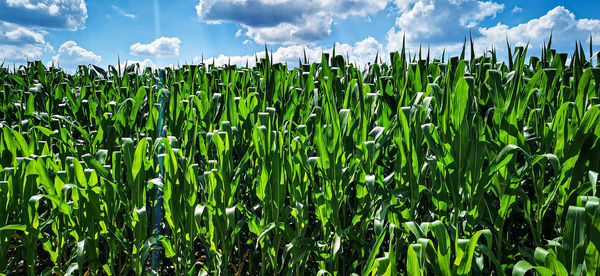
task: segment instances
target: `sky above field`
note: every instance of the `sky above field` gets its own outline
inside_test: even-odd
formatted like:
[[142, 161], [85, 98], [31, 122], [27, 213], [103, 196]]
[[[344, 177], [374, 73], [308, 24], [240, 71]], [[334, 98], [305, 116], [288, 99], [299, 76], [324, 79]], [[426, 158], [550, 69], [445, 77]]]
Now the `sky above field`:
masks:
[[253, 64], [255, 54], [262, 55], [266, 44], [276, 60], [296, 65], [305, 52], [312, 61], [319, 60], [322, 52], [330, 52], [335, 45], [336, 52], [349, 57], [352, 62], [363, 64], [373, 61], [378, 52], [385, 62], [389, 52], [399, 50], [405, 35], [408, 50], [415, 54], [422, 46], [424, 54], [429, 49], [433, 55], [441, 55], [442, 51], [452, 54], [459, 52], [471, 32], [477, 53], [481, 54], [494, 46], [500, 55], [506, 55], [506, 38], [513, 45], [530, 44], [530, 52], [538, 56], [541, 48], [553, 32], [552, 47], [572, 54], [576, 40], [580, 41], [587, 53], [591, 36], [595, 52], [600, 50], [600, 0], [568, 1], [533, 1], [421, 0], [209, 0], [190, 0], [172, 1], [150, 0], [89, 1], [79, 0], [0, 0], [0, 62], [22, 64], [29, 60], [41, 60], [46, 64], [53, 63], [72, 71], [78, 64], [116, 65], [119, 56], [122, 63], [138, 62], [145, 66], [165, 66], [203, 62]]

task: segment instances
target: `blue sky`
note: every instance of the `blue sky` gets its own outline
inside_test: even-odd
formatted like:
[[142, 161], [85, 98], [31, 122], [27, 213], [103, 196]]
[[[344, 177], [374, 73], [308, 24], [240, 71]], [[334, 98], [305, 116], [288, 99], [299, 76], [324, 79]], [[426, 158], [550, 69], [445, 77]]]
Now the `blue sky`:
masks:
[[261, 55], [265, 44], [273, 51], [277, 60], [296, 64], [304, 49], [314, 61], [324, 51], [330, 51], [335, 44], [336, 52], [348, 55], [353, 62], [364, 64], [373, 60], [377, 52], [386, 53], [400, 48], [404, 34], [410, 51], [418, 51], [420, 45], [438, 55], [443, 51], [454, 53], [460, 50], [464, 37], [473, 34], [477, 53], [482, 53], [494, 45], [500, 54], [506, 54], [505, 38], [517, 46], [529, 42], [534, 54], [538, 54], [541, 46], [553, 31], [553, 44], [559, 51], [572, 52], [575, 40], [580, 40], [587, 47], [591, 35], [595, 52], [600, 49], [600, 1], [542, 1], [414, 0], [309, 0], [304, 1], [282, 0], [192, 0], [172, 1], [150, 0], [96, 1], [73, 0], [0, 0], [0, 62], [21, 64], [29, 60], [41, 60], [47, 64], [54, 62], [71, 71], [78, 64], [116, 65], [118, 55], [122, 62], [139, 62], [144, 66], [164, 66], [198, 62], [203, 58], [207, 62], [245, 64], [247, 60], [252, 64], [255, 52]]

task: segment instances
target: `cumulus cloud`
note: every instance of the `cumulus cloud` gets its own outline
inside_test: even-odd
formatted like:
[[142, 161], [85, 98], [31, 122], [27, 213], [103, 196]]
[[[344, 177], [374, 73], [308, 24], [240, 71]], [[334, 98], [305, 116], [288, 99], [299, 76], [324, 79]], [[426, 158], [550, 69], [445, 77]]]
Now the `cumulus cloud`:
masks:
[[167, 57], [178, 56], [181, 42], [179, 38], [175, 37], [161, 37], [148, 44], [142, 44], [138, 42], [130, 46], [130, 53], [133, 55], [140, 56], [163, 57]]
[[114, 10], [119, 14], [125, 17], [126, 17], [134, 19], [138, 16], [137, 15], [125, 12], [122, 8], [118, 7], [119, 6], [112, 5], [113, 10]]
[[17, 24], [29, 27], [36, 27], [58, 29], [72, 30], [72, 31], [85, 28], [85, 22], [87, 18], [87, 8], [84, 0], [47, 0], [43, 1], [35, 0], [7, 0], [5, 1], [0, 1], [0, 20]]
[[600, 20], [594, 19], [577, 19], [573, 13], [561, 6], [557, 6], [540, 17], [518, 25], [513, 27], [499, 23], [493, 27], [485, 28], [479, 28], [478, 31], [481, 36], [476, 39], [476, 44], [483, 48], [491, 49], [491, 45], [501, 45], [505, 42], [505, 38], [508, 38], [510, 42], [519, 45], [526, 45], [529, 41], [530, 47], [537, 49], [541, 48], [545, 40], [549, 38], [550, 33], [553, 33], [552, 43], [553, 47], [564, 48], [572, 47], [573, 43], [577, 40], [583, 40], [588, 39], [591, 34], [593, 42], [598, 43], [600, 40]]
[[483, 21], [492, 22], [496, 15], [504, 10], [504, 5], [490, 1], [466, 0], [396, 0], [394, 3], [398, 12], [394, 27], [388, 31], [386, 50], [391, 51], [400, 50], [404, 36], [408, 50], [413, 52], [418, 51], [420, 46], [425, 50], [429, 47], [434, 55], [440, 56], [443, 50], [449, 53], [458, 53], [462, 48], [463, 43], [462, 38], [467, 37], [472, 34], [474, 40], [476, 53], [480, 54], [494, 47], [500, 54], [505, 53], [506, 38], [513, 45], [523, 46], [530, 42], [530, 49], [540, 49], [544, 42], [553, 33], [553, 48], [562, 49], [570, 49], [575, 40], [584, 40], [592, 36], [596, 44], [600, 41], [600, 20], [592, 19], [577, 19], [573, 13], [561, 6], [556, 7], [540, 17], [515, 26], [510, 26], [500, 23], [487, 27], [480, 26]]
[[402, 44], [402, 39], [405, 33], [407, 42], [411, 47], [415, 47], [417, 43], [427, 43], [431, 45], [442, 44], [455, 43], [457, 38], [461, 38], [468, 34], [470, 30], [478, 25], [478, 23], [487, 18], [493, 18], [497, 13], [503, 11], [504, 5], [491, 2], [485, 2], [474, 0], [444, 0], [436, 1], [430, 0], [408, 1], [404, 0], [395, 2], [395, 3], [402, 12], [396, 19], [394, 27], [388, 31], [388, 50], [395, 50], [400, 48]]
[[370, 62], [374, 62], [376, 56], [378, 53], [380, 57], [385, 57], [383, 45], [374, 38], [369, 36], [363, 40], [357, 42], [352, 46], [345, 44], [336, 44], [336, 54], [341, 54], [349, 57], [351, 63], [352, 62], [360, 65], [364, 65]]
[[45, 32], [39, 31], [14, 24], [3, 22], [0, 25], [0, 42], [8, 44], [10, 43], [19, 44], [46, 44], [45, 39]]
[[240, 37], [242, 34], [242, 30], [240, 29], [238, 29], [235, 35], [236, 38]]
[[44, 52], [52, 52], [53, 50], [52, 46], [44, 40], [47, 32], [40, 30], [24, 27], [13, 23], [3, 22], [0, 21], [0, 60], [10, 60], [14, 61], [19, 60], [24, 60], [39, 59]]
[[32, 45], [1, 45], [0, 50], [0, 61], [12, 61], [31, 60], [35, 60], [40, 58], [42, 54], [47, 51], [43, 48], [38, 46]]
[[65, 41], [60, 47], [58, 51], [57, 55], [53, 56], [52, 61], [54, 64], [66, 69], [68, 71], [81, 64], [93, 64], [101, 62], [101, 56], [97, 55], [91, 51], [85, 49], [81, 47], [74, 41]]
[[38, 59], [46, 52], [54, 52], [53, 47], [44, 40], [48, 29], [55, 29], [75, 31], [85, 28], [85, 22], [87, 18], [87, 9], [84, 0], [7, 0], [5, 1], [0, 1], [0, 60], [17, 61], [21, 62], [25, 60]]
[[330, 35], [331, 31], [330, 27], [333, 22], [333, 18], [327, 16], [322, 12], [320, 12], [315, 15], [308, 15], [298, 23], [290, 23], [286, 22], [273, 26], [256, 28], [252, 27], [248, 27], [248, 36], [258, 43], [270, 43], [283, 44], [287, 45], [308, 43], [321, 41], [325, 39]]
[[[336, 54], [342, 55], [349, 58], [351, 62], [361, 66], [374, 61], [378, 52], [382, 57], [383, 48], [382, 44], [372, 37], [368, 37], [351, 45], [349, 44], [336, 43], [335, 48]], [[325, 48], [317, 46], [290, 45], [292, 46], [281, 46], [274, 51], [272, 57], [274, 62], [286, 63], [290, 66], [297, 66], [299, 59], [303, 59], [305, 53], [310, 62], [320, 62], [322, 53], [333, 53], [333, 47]], [[245, 66], [247, 62], [249, 66], [254, 66], [257, 57], [259, 59], [265, 56], [264, 50], [253, 55], [232, 56], [222, 55], [215, 57], [205, 58], [203, 63], [219, 65], [228, 64], [235, 64], [241, 66]], [[197, 57], [192, 61], [199, 64], [203, 58]]]
[[335, 18], [346, 18], [350, 16], [366, 16], [375, 14], [386, 7], [390, 0], [322, 0], [295, 1], [291, 0], [257, 0], [253, 1], [241, 0], [200, 0], [196, 6], [197, 14], [200, 20], [213, 24], [229, 22], [240, 24], [248, 29], [247, 35], [256, 42], [261, 43], [293, 44], [318, 42], [327, 38], [331, 31], [331, 26]]

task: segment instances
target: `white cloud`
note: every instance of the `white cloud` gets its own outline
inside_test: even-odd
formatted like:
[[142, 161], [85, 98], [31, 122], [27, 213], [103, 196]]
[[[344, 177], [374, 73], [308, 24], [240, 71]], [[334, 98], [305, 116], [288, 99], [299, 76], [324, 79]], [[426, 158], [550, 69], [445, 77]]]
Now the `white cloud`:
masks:
[[325, 39], [330, 35], [332, 22], [338, 18], [344, 19], [350, 16], [357, 16], [364, 17], [375, 14], [385, 8], [390, 0], [309, 0], [305, 1], [283, 0], [255, 0], [251, 1], [243, 0], [200, 0], [196, 6], [197, 15], [202, 21], [213, 24], [228, 22], [238, 23], [247, 28], [247, 35], [258, 43], [296, 44], [303, 43], [314, 43]]
[[81, 64], [92, 64], [99, 63], [102, 58], [94, 53], [81, 47], [74, 41], [66, 41], [59, 47], [58, 54], [52, 57], [52, 62], [56, 65], [58, 65], [68, 71], [72, 69]]
[[236, 38], [240, 37], [242, 34], [242, 30], [240, 29], [238, 29], [235, 35]]
[[52, 46], [45, 41], [46, 32], [41, 30], [33, 29], [21, 26], [16, 24], [0, 21], [0, 60], [10, 60], [14, 61], [19, 60], [24, 60], [39, 59], [44, 52], [52, 52], [53, 50]]
[[45, 53], [54, 51], [53, 47], [44, 40], [47, 33], [46, 29], [55, 29], [75, 31], [85, 28], [85, 22], [87, 18], [87, 8], [84, 0], [7, 0], [5, 1], [0, 1], [0, 60], [19, 61], [38, 59]]
[[[573, 13], [561, 6], [556, 7], [540, 17], [515, 26], [509, 26], [501, 23], [488, 27], [482, 27], [479, 23], [490, 19], [503, 10], [503, 5], [492, 2], [485, 2], [474, 0], [442, 0], [438, 1], [424, 0], [396, 0], [395, 3], [400, 13], [396, 20], [395, 26], [388, 31], [386, 50], [391, 51], [401, 50], [403, 38], [405, 35], [407, 50], [415, 53], [422, 44], [424, 52], [429, 47], [433, 55], [440, 56], [442, 52], [456, 54], [462, 49], [463, 43], [462, 38], [468, 37], [470, 32], [473, 37], [476, 54], [480, 54], [494, 47], [502, 57], [506, 52], [506, 38], [514, 46], [524, 46], [529, 42], [530, 52], [539, 50], [553, 32], [552, 47], [562, 51], [571, 51], [573, 43], [577, 40], [589, 41], [590, 34], [596, 46], [600, 40], [600, 20], [594, 19], [577, 19]], [[422, 24], [413, 24], [420, 21]]]
[[130, 54], [138, 56], [165, 57], [178, 56], [181, 42], [179, 38], [175, 37], [162, 37], [155, 40], [151, 44], [146, 44], [136, 43], [130, 46]]
[[481, 37], [476, 39], [476, 44], [482, 48], [489, 49], [493, 45], [503, 45], [507, 36], [511, 43], [518, 45], [525, 45], [529, 42], [530, 48], [539, 49], [552, 33], [552, 47], [559, 49], [571, 49], [576, 40], [581, 40], [588, 41], [591, 34], [594, 44], [600, 42], [600, 20], [594, 19], [577, 19], [573, 13], [561, 6], [557, 6], [540, 17], [512, 27], [499, 23], [495, 26], [488, 28], [478, 28]]
[[431, 45], [455, 43], [458, 38], [462, 38], [469, 34], [469, 30], [477, 26], [477, 24], [487, 18], [493, 18], [497, 13], [503, 11], [504, 5], [491, 2], [485, 2], [474, 0], [442, 0], [438, 1], [428, 0], [419, 0], [417, 1], [397, 1], [394, 3], [401, 6], [397, 7], [403, 12], [396, 19], [394, 27], [388, 31], [388, 43], [387, 48], [391, 51], [400, 49], [402, 45], [402, 38], [406, 33], [406, 40], [409, 47], [413, 48], [417, 48], [419, 43], [426, 43]]
[[512, 13], [518, 13], [522, 12], [523, 9], [517, 6], [514, 6], [513, 10], [512, 8]]
[[40, 58], [44, 52], [46, 52], [45, 48], [39, 46], [33, 45], [0, 45], [0, 63], [6, 60], [10, 61], [35, 60]]
[[394, 0], [394, 5], [398, 8], [399, 12], [403, 13], [409, 10], [410, 10], [410, 5], [418, 1], [419, 0]]
[[272, 43], [288, 45], [295, 44], [311, 43], [323, 40], [329, 36], [331, 32], [330, 26], [333, 22], [333, 18], [327, 16], [322, 12], [320, 12], [315, 15], [308, 15], [298, 23], [283, 23], [270, 27], [262, 27], [258, 28], [248, 27], [248, 36], [258, 43]]
[[27, 43], [36, 44], [45, 44], [44, 33], [35, 31], [31, 29], [16, 25], [15, 24], [13, 28], [5, 32], [4, 35], [8, 40], [15, 42]]
[[[348, 56], [351, 62], [361, 66], [374, 61], [377, 53], [382, 57], [383, 45], [372, 37], [368, 37], [363, 40], [357, 42], [352, 45], [348, 44], [336, 43], [335, 47], [336, 55]], [[290, 66], [296, 66], [299, 60], [304, 58], [305, 53], [310, 62], [320, 62], [322, 53], [326, 52], [332, 54], [334, 48], [324, 48], [320, 46], [312, 46], [292, 45], [290, 46], [281, 46], [274, 51], [272, 57], [274, 62], [286, 63]], [[256, 58], [260, 59], [266, 55], [263, 50], [255, 55], [233, 56], [220, 55], [216, 57], [205, 58], [203, 63], [219, 65], [228, 64], [235, 64], [241, 66], [245, 66], [247, 62], [249, 66], [254, 66]], [[203, 58], [197, 57], [192, 61], [199, 64]]]
[[125, 17], [131, 18], [133, 19], [137, 18], [137, 15], [125, 12], [124, 10], [117, 6], [113, 5], [112, 6], [112, 7], [116, 12]]
[[369, 36], [365, 39], [361, 41], [357, 42], [352, 46], [345, 44], [336, 44], [336, 54], [342, 54], [345, 58], [347, 53], [350, 60], [350, 62], [356, 63], [360, 65], [364, 65], [370, 62], [374, 62], [376, 54], [379, 54], [379, 57], [385, 58], [387, 55], [384, 54], [384, 49], [382, 44], [378, 42], [375, 38]]
[[84, 0], [46, 0], [42, 1], [38, 0], [7, 0], [5, 1], [0, 1], [0, 20], [30, 27], [37, 27], [57, 29], [76, 30], [85, 28], [85, 22], [87, 18], [87, 8]]

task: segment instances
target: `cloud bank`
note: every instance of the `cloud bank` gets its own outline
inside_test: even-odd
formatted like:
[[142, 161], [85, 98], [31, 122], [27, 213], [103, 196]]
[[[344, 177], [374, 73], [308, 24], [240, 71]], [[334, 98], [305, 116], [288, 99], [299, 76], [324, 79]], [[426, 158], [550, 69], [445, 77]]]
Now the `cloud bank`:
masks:
[[43, 1], [35, 0], [7, 0], [5, 1], [0, 1], [0, 60], [19, 61], [39, 59], [44, 53], [53, 52], [54, 50], [50, 44], [46, 42], [45, 38], [49, 30], [65, 30], [74, 31], [84, 29], [87, 16], [87, 8], [84, 0], [47, 0]]
[[197, 15], [199, 19], [210, 24], [237, 23], [247, 28], [246, 35], [257, 43], [282, 44], [286, 45], [308, 43], [314, 43], [324, 40], [330, 35], [332, 23], [337, 19], [343, 19], [349, 16], [356, 16], [363, 17], [376, 14], [387, 6], [389, 0], [310, 0], [304, 1], [282, 0], [200, 0], [196, 6]]

